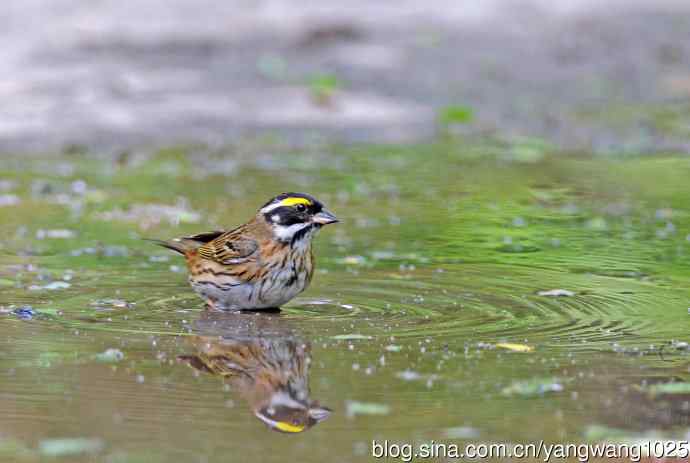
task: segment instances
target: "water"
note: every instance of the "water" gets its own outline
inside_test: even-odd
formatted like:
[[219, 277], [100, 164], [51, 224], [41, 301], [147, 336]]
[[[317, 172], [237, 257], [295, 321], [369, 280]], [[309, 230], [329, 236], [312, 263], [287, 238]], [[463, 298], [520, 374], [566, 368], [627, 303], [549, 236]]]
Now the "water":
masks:
[[[398, 147], [312, 145], [298, 151], [276, 141], [245, 142], [220, 151], [199, 146], [128, 152], [116, 157], [78, 152], [42, 157], [4, 157], [0, 185], [0, 300], [2, 323], [0, 327], [0, 454], [8, 461], [34, 461], [55, 453], [70, 461], [233, 461], [239, 451], [258, 461], [367, 461], [372, 439], [411, 442], [583, 442], [615, 435], [628, 440], [644, 436], [682, 437], [688, 430], [687, 394], [654, 393], [650, 385], [687, 381], [686, 343], [690, 301], [687, 285], [690, 221], [687, 205], [689, 160], [684, 156], [599, 157], [538, 151], [525, 158], [517, 145], [449, 139], [432, 144]], [[208, 314], [187, 285], [182, 259], [139, 239], [145, 237], [166, 238], [245, 222], [270, 195], [293, 190], [313, 193], [344, 221], [323, 230], [317, 240], [317, 270], [312, 287], [277, 314]], [[289, 409], [286, 397], [309, 404], [311, 415]], [[285, 432], [272, 431], [266, 423], [273, 418]]]

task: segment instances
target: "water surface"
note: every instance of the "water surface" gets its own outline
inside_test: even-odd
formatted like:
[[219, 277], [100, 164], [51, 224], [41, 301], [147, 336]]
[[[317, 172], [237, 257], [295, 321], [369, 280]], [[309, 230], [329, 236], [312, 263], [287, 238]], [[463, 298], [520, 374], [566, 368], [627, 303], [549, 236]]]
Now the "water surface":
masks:
[[[690, 244], [688, 158], [674, 155], [600, 158], [585, 154], [553, 153], [544, 144], [447, 141], [406, 147], [345, 147], [316, 145], [295, 152], [274, 141], [247, 142], [218, 151], [198, 146], [121, 153], [118, 157], [76, 152], [40, 157], [4, 156], [0, 170], [0, 376], [0, 456], [30, 462], [55, 453], [70, 461], [231, 461], [241, 452], [254, 461], [366, 461], [372, 439], [414, 442], [579, 442], [603, 439], [607, 431], [628, 440], [643, 436], [683, 437], [688, 423], [687, 394], [655, 393], [652, 385], [687, 381], [688, 276]], [[318, 270], [311, 288], [277, 314], [208, 314], [187, 285], [182, 259], [141, 240], [145, 237], [165, 238], [238, 224], [248, 219], [267, 198], [282, 191], [306, 191], [323, 200], [344, 222], [323, 230], [317, 240]], [[314, 411], [310, 417], [266, 404], [306, 402]], [[288, 423], [277, 433], [259, 415]], [[238, 358], [252, 366], [238, 375]]]

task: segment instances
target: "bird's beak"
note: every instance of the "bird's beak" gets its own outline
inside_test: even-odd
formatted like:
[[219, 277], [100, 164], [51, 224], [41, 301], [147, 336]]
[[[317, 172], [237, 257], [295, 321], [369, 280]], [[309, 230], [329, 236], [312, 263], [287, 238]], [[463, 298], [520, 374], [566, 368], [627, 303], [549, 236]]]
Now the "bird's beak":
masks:
[[314, 215], [312, 221], [317, 224], [324, 225], [335, 223], [339, 221], [335, 215], [326, 209], [322, 209], [320, 212]]

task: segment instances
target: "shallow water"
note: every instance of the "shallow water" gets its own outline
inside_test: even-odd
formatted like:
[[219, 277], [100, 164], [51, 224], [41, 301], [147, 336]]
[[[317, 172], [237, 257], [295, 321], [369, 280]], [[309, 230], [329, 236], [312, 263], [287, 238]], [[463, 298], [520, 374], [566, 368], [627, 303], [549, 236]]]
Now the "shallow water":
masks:
[[[451, 140], [409, 147], [339, 147], [318, 145], [294, 152], [273, 141], [258, 141], [216, 151], [199, 146], [123, 153], [116, 157], [77, 152], [41, 157], [4, 156], [0, 181], [0, 304], [2, 311], [0, 329], [0, 453], [5, 459], [34, 461], [53, 454], [74, 461], [234, 461], [239, 450], [255, 461], [366, 461], [372, 439], [413, 442], [582, 442], [615, 435], [628, 440], [650, 435], [684, 437], [688, 423], [688, 394], [653, 393], [652, 384], [687, 381], [690, 226], [688, 204], [690, 161], [682, 156], [600, 158], [582, 154], [553, 153], [543, 144], [474, 143]], [[344, 222], [323, 230], [317, 240], [318, 271], [311, 288], [277, 314], [208, 314], [186, 284], [182, 260], [139, 239], [166, 238], [241, 223], [271, 195], [289, 190], [308, 191], [324, 201]], [[297, 434], [273, 432], [257, 415], [277, 395], [309, 403], [320, 420], [289, 422]], [[225, 367], [241, 354], [253, 373], [238, 375]], [[271, 371], [283, 379], [265, 382]]]

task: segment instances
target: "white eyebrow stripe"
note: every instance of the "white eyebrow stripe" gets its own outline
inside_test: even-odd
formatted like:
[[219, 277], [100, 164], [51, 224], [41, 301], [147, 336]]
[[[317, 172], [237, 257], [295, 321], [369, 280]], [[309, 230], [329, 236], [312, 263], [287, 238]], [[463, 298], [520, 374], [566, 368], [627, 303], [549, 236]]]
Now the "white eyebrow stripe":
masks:
[[279, 202], [275, 203], [272, 203], [266, 206], [259, 211], [263, 213], [265, 214], [272, 211], [277, 208], [281, 206], [281, 203]]

